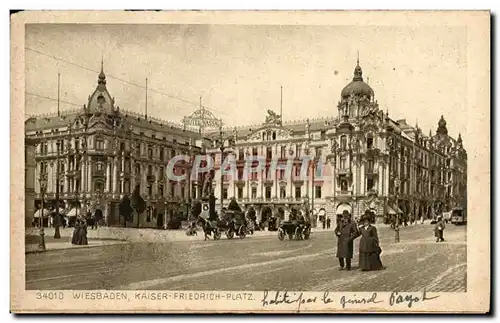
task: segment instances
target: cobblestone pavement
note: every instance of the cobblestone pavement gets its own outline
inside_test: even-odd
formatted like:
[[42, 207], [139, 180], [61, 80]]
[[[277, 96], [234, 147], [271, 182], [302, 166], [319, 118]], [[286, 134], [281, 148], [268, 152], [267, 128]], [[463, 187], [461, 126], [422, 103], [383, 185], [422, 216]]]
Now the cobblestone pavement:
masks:
[[[466, 288], [466, 227], [448, 225], [445, 232], [445, 242], [436, 243], [433, 236], [433, 226], [428, 224], [401, 228], [401, 243], [394, 243], [394, 231], [385, 226], [379, 226], [379, 235], [383, 249], [382, 260], [387, 269], [382, 271], [362, 272], [358, 270], [340, 271], [335, 257], [336, 239], [332, 232], [315, 232], [308, 241], [279, 241], [275, 235], [228, 240], [206, 241], [201, 240], [157, 243], [132, 243], [85, 249], [65, 250], [42, 254], [27, 254], [26, 259], [26, 289], [139, 289], [172, 290], [254, 290], [363, 291], [421, 291], [425, 288], [430, 292], [464, 292]], [[357, 254], [352, 267], [357, 268]]]

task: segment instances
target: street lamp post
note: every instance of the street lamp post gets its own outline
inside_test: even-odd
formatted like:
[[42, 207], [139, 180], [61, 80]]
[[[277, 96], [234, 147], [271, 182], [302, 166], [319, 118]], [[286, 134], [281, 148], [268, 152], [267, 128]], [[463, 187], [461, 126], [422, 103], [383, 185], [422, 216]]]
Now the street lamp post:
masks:
[[41, 196], [42, 202], [41, 206], [42, 208], [40, 222], [40, 228], [39, 233], [40, 237], [39, 244], [39, 248], [42, 250], [46, 250], [46, 247], [44, 237], [45, 236], [43, 224], [44, 211], [45, 205], [44, 206], [45, 198], [45, 194], [47, 186], [47, 174], [45, 173], [41, 173], [39, 179]]
[[59, 184], [60, 172], [59, 158], [60, 148], [60, 144], [59, 140], [57, 140], [56, 145], [56, 209], [54, 223], [55, 232], [54, 233], [54, 239], [59, 239], [61, 238], [60, 231], [60, 223], [61, 221], [59, 211], [59, 206], [60, 182]]
[[396, 213], [395, 235], [395, 241], [396, 243], [400, 242], [399, 225], [400, 216], [399, 213], [398, 198], [400, 182], [399, 178], [396, 177], [394, 184], [395, 188], [396, 208], [397, 208]]
[[223, 136], [222, 127], [220, 127], [219, 136], [219, 148], [221, 152], [220, 171], [220, 203], [221, 207], [220, 208], [222, 212], [223, 204], [223, 169], [224, 155], [224, 151], [226, 147], [224, 145], [224, 141]]

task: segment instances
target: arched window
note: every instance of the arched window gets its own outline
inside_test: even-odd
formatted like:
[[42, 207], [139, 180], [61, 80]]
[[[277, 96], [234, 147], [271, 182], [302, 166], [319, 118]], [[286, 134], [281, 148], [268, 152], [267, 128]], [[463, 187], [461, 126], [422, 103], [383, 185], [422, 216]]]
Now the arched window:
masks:
[[272, 139], [275, 140], [276, 140], [276, 131], [273, 131], [272, 135]]

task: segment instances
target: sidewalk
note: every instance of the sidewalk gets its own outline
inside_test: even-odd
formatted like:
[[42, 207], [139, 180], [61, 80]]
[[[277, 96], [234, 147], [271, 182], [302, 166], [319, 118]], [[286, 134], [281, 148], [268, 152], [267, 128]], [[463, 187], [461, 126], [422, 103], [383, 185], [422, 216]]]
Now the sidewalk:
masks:
[[[70, 249], [87, 248], [128, 243], [123, 239], [119, 239], [111, 237], [99, 236], [99, 234], [88, 234], [88, 245], [75, 245], [71, 244], [71, 240], [73, 232], [72, 228], [60, 229], [61, 239], [54, 239], [54, 228], [44, 228], [45, 237], [44, 236], [46, 251]], [[40, 236], [39, 233], [39, 228], [27, 228], [25, 234], [25, 253], [36, 253], [45, 251], [39, 247]]]

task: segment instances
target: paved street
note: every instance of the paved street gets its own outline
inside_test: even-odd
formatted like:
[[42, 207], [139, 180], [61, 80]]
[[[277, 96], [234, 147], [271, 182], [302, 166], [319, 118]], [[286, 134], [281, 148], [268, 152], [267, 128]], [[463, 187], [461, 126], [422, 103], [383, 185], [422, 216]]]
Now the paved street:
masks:
[[[279, 241], [275, 235], [216, 241], [204, 241], [200, 235], [198, 240], [189, 241], [148, 243], [130, 243], [82, 249], [59, 250], [45, 253], [26, 255], [26, 289], [143, 289], [166, 290], [252, 290], [367, 291], [420, 291], [425, 287], [430, 291], [464, 292], [466, 287], [466, 227], [450, 225], [446, 227], [445, 242], [436, 243], [433, 236], [433, 224], [418, 225], [401, 229], [401, 243], [394, 244], [394, 231], [383, 225], [378, 225], [383, 251], [381, 259], [388, 269], [374, 272], [340, 271], [335, 257], [336, 239], [333, 232], [315, 232], [308, 241]], [[352, 265], [357, 268], [357, 254]]]

